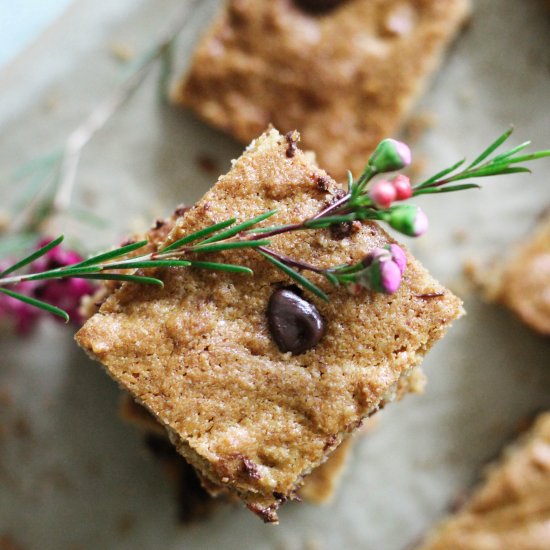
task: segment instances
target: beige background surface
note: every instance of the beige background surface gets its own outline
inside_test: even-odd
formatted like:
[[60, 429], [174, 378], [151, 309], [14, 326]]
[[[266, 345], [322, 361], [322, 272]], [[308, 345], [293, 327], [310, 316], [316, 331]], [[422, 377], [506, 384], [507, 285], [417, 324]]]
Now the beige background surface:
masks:
[[[118, 389], [97, 365], [86, 359], [73, 343], [69, 329], [48, 323], [35, 339], [24, 341], [0, 335], [0, 386], [11, 394], [11, 403], [0, 402], [0, 538], [8, 533], [28, 549], [199, 549], [222, 548], [289, 549], [324, 548], [398, 550], [417, 539], [475, 479], [481, 465], [494, 456], [526, 416], [550, 405], [550, 343], [532, 334], [505, 311], [482, 303], [472, 294], [464, 294], [468, 313], [424, 362], [430, 380], [424, 397], [411, 397], [383, 412], [378, 430], [360, 443], [334, 502], [324, 508], [290, 504], [282, 510], [280, 527], [265, 526], [244, 509], [227, 507], [203, 524], [183, 529], [175, 524], [172, 494], [156, 464], [143, 453], [137, 433], [116, 419]], [[530, 137], [538, 148], [550, 147], [550, 16], [536, 0], [478, 0], [473, 22], [456, 45], [418, 110], [437, 114], [437, 125], [413, 148], [417, 158], [429, 158], [424, 171], [440, 169], [466, 154], [472, 156], [513, 122], [517, 128], [514, 145]], [[119, 41], [139, 52], [161, 34], [182, 0], [80, 0], [62, 19], [0, 75], [0, 180], [3, 202], [15, 189], [9, 175], [22, 163], [52, 150], [115, 83], [123, 68], [109, 50]], [[65, 232], [85, 237], [91, 248], [109, 243], [180, 203], [197, 199], [215, 181], [195, 161], [204, 153], [216, 159], [223, 173], [242, 147], [198, 122], [190, 114], [157, 104], [154, 76], [86, 149], [79, 174], [77, 200], [109, 219], [102, 230], [68, 221]], [[461, 292], [460, 274], [463, 262], [473, 256], [483, 259], [501, 252], [533, 224], [538, 212], [550, 201], [549, 161], [534, 164], [534, 175], [487, 181], [483, 191], [421, 201], [432, 221], [432, 231], [412, 247], [440, 280]], [[215, 3], [204, 0], [179, 44], [180, 66]]]

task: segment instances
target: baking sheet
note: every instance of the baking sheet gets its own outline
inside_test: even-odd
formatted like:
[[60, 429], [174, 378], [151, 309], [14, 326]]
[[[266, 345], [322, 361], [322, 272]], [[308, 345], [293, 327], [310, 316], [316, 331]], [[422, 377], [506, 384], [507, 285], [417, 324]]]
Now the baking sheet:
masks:
[[[412, 396], [382, 412], [377, 430], [359, 442], [334, 501], [326, 507], [290, 503], [281, 510], [281, 526], [266, 526], [243, 508], [226, 506], [205, 522], [184, 529], [176, 524], [173, 494], [158, 466], [142, 451], [139, 435], [116, 418], [118, 390], [115, 384], [77, 348], [67, 327], [46, 323], [35, 338], [23, 341], [0, 335], [0, 538], [9, 536], [25, 549], [216, 549], [401, 549], [417, 539], [477, 477], [480, 467], [497, 454], [525, 417], [550, 405], [550, 342], [531, 333], [507, 312], [479, 301], [461, 282], [462, 264], [473, 256], [483, 260], [499, 253], [534, 224], [537, 213], [550, 202], [549, 161], [535, 163], [534, 174], [487, 182], [483, 191], [453, 195], [451, 199], [426, 198], [421, 201], [433, 225], [427, 236], [409, 245], [437, 277], [463, 295], [468, 313], [430, 354], [424, 363], [429, 382], [424, 397]], [[538, 148], [550, 147], [550, 15], [538, 1], [496, 0], [478, 0], [472, 23], [451, 51], [444, 66], [415, 112], [433, 112], [437, 124], [413, 146], [416, 157], [425, 161], [424, 173], [442, 168], [466, 154], [472, 156], [513, 122], [517, 127], [514, 144], [530, 138]], [[42, 38], [0, 74], [0, 182], [3, 198], [15, 190], [10, 175], [20, 164], [54, 149], [112, 87], [124, 69], [111, 51], [119, 43], [139, 52], [150, 46], [182, 4], [182, 0], [79, 0]], [[102, 230], [67, 220], [60, 229], [83, 238], [91, 248], [111, 242], [182, 203], [196, 200], [217, 178], [199, 167], [197, 156], [213, 157], [221, 174], [243, 148], [184, 112], [157, 103], [155, 74], [85, 150], [79, 174], [76, 200], [109, 219]], [[178, 65], [183, 66], [196, 35], [211, 15], [216, 2], [203, 0], [178, 46]]]

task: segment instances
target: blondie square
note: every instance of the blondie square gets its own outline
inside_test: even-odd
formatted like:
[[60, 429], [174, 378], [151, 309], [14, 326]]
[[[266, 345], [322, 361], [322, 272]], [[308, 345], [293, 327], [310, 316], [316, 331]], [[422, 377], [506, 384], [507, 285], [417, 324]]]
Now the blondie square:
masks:
[[445, 521], [433, 531], [421, 550], [432, 550], [466, 549], [471, 550], [500, 549], [527, 550], [547, 550], [550, 546], [550, 412], [539, 416], [531, 430], [505, 452], [500, 462], [493, 465], [488, 469], [485, 480], [459, 512]]
[[[429, 349], [462, 312], [461, 301], [434, 280], [410, 254], [400, 289], [392, 295], [370, 293], [354, 296], [319, 279], [314, 281], [330, 295], [328, 304], [308, 295], [325, 320], [326, 333], [317, 346], [299, 355], [281, 352], [270, 336], [265, 310], [274, 291], [292, 281], [252, 250], [232, 251], [214, 254], [212, 259], [248, 265], [255, 276], [186, 268], [158, 270], [154, 273], [164, 281], [164, 288], [125, 284], [113, 293], [77, 334], [78, 343], [105, 366], [107, 372], [165, 427], [178, 450], [199, 473], [203, 483], [213, 494], [230, 492], [268, 522], [276, 522], [278, 505], [295, 496], [305, 476], [325, 461], [341, 442], [369, 416], [404, 390], [409, 380], [417, 380], [416, 369]], [[293, 223], [316, 214], [342, 192], [336, 183], [296, 148], [288, 155], [289, 141], [272, 128], [255, 141], [199, 202], [177, 221], [165, 244], [209, 225], [233, 217], [239, 222], [272, 209], [278, 209], [269, 225]], [[363, 223], [347, 238], [336, 240], [328, 229], [283, 234], [273, 238], [272, 245], [278, 252], [323, 266], [357, 262], [374, 248], [394, 242], [376, 223]]]
[[524, 322], [538, 332], [546, 336], [550, 336], [550, 211], [546, 211], [534, 232], [515, 246], [512, 252], [507, 259], [498, 261], [492, 270], [481, 274], [477, 278], [488, 299], [503, 304], [516, 314]]
[[[134, 401], [129, 394], [125, 393], [121, 396], [120, 414], [121, 418], [137, 427], [143, 434], [146, 445], [164, 466], [167, 473], [176, 486], [179, 502], [187, 501], [185, 507], [180, 506], [179, 517], [184, 522], [199, 519], [207, 515], [214, 508], [213, 504], [206, 509], [205, 505], [209, 496], [205, 489], [192, 482], [196, 477], [194, 470], [176, 450], [171, 444], [164, 428], [145, 408]], [[355, 437], [349, 437], [330, 455], [328, 459], [304, 478], [304, 482], [299, 492], [299, 496], [306, 501], [316, 504], [322, 504], [327, 502], [333, 497], [356, 439]], [[192, 500], [198, 501], [196, 509], [189, 505]], [[363, 431], [367, 430], [368, 422]]]
[[[445, 48], [450, 43], [469, 13], [469, 0], [357, 0], [337, 1], [273, 0], [262, 2], [255, 0], [229, 0], [197, 47], [189, 72], [173, 92], [174, 101], [191, 108], [207, 122], [227, 132], [246, 144], [272, 123], [283, 132], [297, 129], [302, 133], [304, 147], [314, 150], [320, 163], [334, 178], [343, 179], [348, 168], [357, 175], [378, 142], [397, 131], [413, 103], [438, 65]], [[333, 9], [322, 9], [328, 4], [336, 5]]]
[[[137, 427], [143, 433], [145, 444], [162, 465], [176, 487], [179, 520], [183, 522], [195, 521], [209, 514], [215, 508], [214, 504], [209, 502], [209, 495], [198, 483], [195, 471], [176, 450], [170, 443], [166, 429], [141, 405], [134, 401], [126, 391], [121, 397], [120, 412], [121, 418]], [[322, 504], [329, 501], [335, 492], [349, 455], [355, 443], [355, 438], [348, 438], [332, 453], [326, 461], [316, 468], [305, 478], [299, 493], [300, 498], [315, 504]], [[125, 242], [147, 240], [149, 244], [145, 247], [131, 253], [127, 257], [134, 257], [141, 253], [158, 250], [173, 228], [176, 220], [184, 215], [190, 208], [180, 205], [169, 218], [157, 220], [147, 232]], [[87, 318], [96, 313], [103, 302], [120, 284], [114, 281], [105, 281], [94, 295], [88, 298], [82, 308], [83, 317]], [[409, 392], [422, 393], [422, 385], [415, 384], [412, 380], [408, 380], [402, 392], [398, 392], [398, 398]], [[363, 428], [362, 432], [371, 431], [376, 419], [370, 419]], [[315, 156], [310, 156], [312, 163]]]

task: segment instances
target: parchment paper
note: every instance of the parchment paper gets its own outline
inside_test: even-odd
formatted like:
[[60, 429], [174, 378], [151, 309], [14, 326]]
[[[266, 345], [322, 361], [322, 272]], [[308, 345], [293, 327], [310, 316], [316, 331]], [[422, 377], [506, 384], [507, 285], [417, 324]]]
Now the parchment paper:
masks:
[[[534, 175], [488, 181], [483, 191], [422, 200], [433, 227], [424, 239], [410, 245], [431, 271], [465, 298], [468, 312], [424, 362], [429, 381], [424, 397], [410, 397], [384, 410], [377, 430], [360, 441], [335, 500], [326, 507], [293, 504], [283, 507], [280, 527], [266, 526], [244, 509], [227, 506], [205, 522], [184, 529], [176, 525], [173, 494], [158, 465], [143, 452], [138, 433], [117, 419], [118, 389], [97, 364], [88, 360], [72, 341], [71, 329], [49, 322], [35, 338], [23, 341], [4, 335], [0, 339], [0, 535], [10, 536], [25, 549], [289, 549], [401, 549], [416, 540], [474, 480], [481, 468], [516, 432], [518, 424], [527, 416], [550, 405], [550, 342], [535, 335], [504, 310], [485, 304], [465, 289], [460, 276], [464, 261], [473, 256], [485, 260], [500, 253], [533, 225], [538, 212], [550, 202], [549, 161], [534, 164]], [[434, 112], [438, 123], [414, 146], [415, 157], [427, 159], [424, 173], [444, 167], [465, 155], [472, 156], [513, 122], [517, 127], [514, 144], [530, 138], [538, 148], [550, 147], [550, 15], [538, 1], [477, 0], [472, 23], [456, 45], [416, 112]], [[0, 76], [0, 178], [3, 202], [16, 189], [9, 175], [22, 163], [52, 150], [116, 82], [123, 69], [110, 51], [113, 44], [123, 43], [139, 53], [160, 35], [183, 0], [81, 0]], [[243, 147], [184, 113], [156, 102], [156, 76], [152, 77], [86, 149], [79, 172], [77, 201], [110, 220], [101, 229], [70, 221], [62, 229], [79, 235], [92, 248], [113, 242], [182, 202], [194, 202], [227, 168]], [[179, 67], [216, 3], [204, 0], [179, 45]], [[217, 161], [217, 171], [209, 175], [198, 166], [197, 157], [205, 154]]]

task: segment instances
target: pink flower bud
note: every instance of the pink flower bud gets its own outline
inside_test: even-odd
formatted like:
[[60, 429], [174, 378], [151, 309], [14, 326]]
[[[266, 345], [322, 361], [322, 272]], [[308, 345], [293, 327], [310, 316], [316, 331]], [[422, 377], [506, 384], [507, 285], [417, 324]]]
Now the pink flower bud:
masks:
[[390, 212], [387, 221], [391, 227], [406, 235], [413, 237], [417, 237], [423, 234], [427, 231], [429, 223], [426, 215], [421, 209], [414, 205], [410, 204], [405, 204], [394, 207]]
[[394, 261], [386, 261], [380, 263], [380, 284], [382, 292], [389, 294], [395, 293], [400, 287], [402, 275], [400, 268]]
[[393, 261], [396, 263], [400, 270], [401, 274], [403, 274], [406, 268], [407, 264], [407, 259], [405, 253], [401, 247], [395, 244], [391, 244], [389, 247], [390, 252], [392, 256]]
[[424, 234], [428, 230], [429, 226], [429, 221], [427, 216], [424, 211], [419, 208], [417, 214], [414, 225], [414, 236], [418, 237]]
[[411, 197], [413, 192], [411, 186], [410, 179], [406, 176], [400, 174], [393, 179], [391, 183], [392, 183], [396, 192], [396, 200], [405, 200]]
[[366, 288], [382, 293], [391, 294], [397, 291], [401, 283], [402, 275], [406, 265], [406, 258], [403, 251], [396, 245], [390, 245], [383, 248], [375, 248], [362, 260], [365, 270], [360, 273], [356, 283]]
[[386, 209], [390, 207], [392, 203], [396, 198], [396, 190], [392, 183], [386, 180], [382, 180], [375, 183], [372, 187], [369, 192], [369, 196], [373, 201], [378, 208]]
[[380, 142], [370, 158], [368, 164], [375, 169], [377, 173], [389, 172], [399, 170], [407, 166], [411, 163], [411, 152], [409, 148], [405, 143], [392, 139], [385, 139]]

